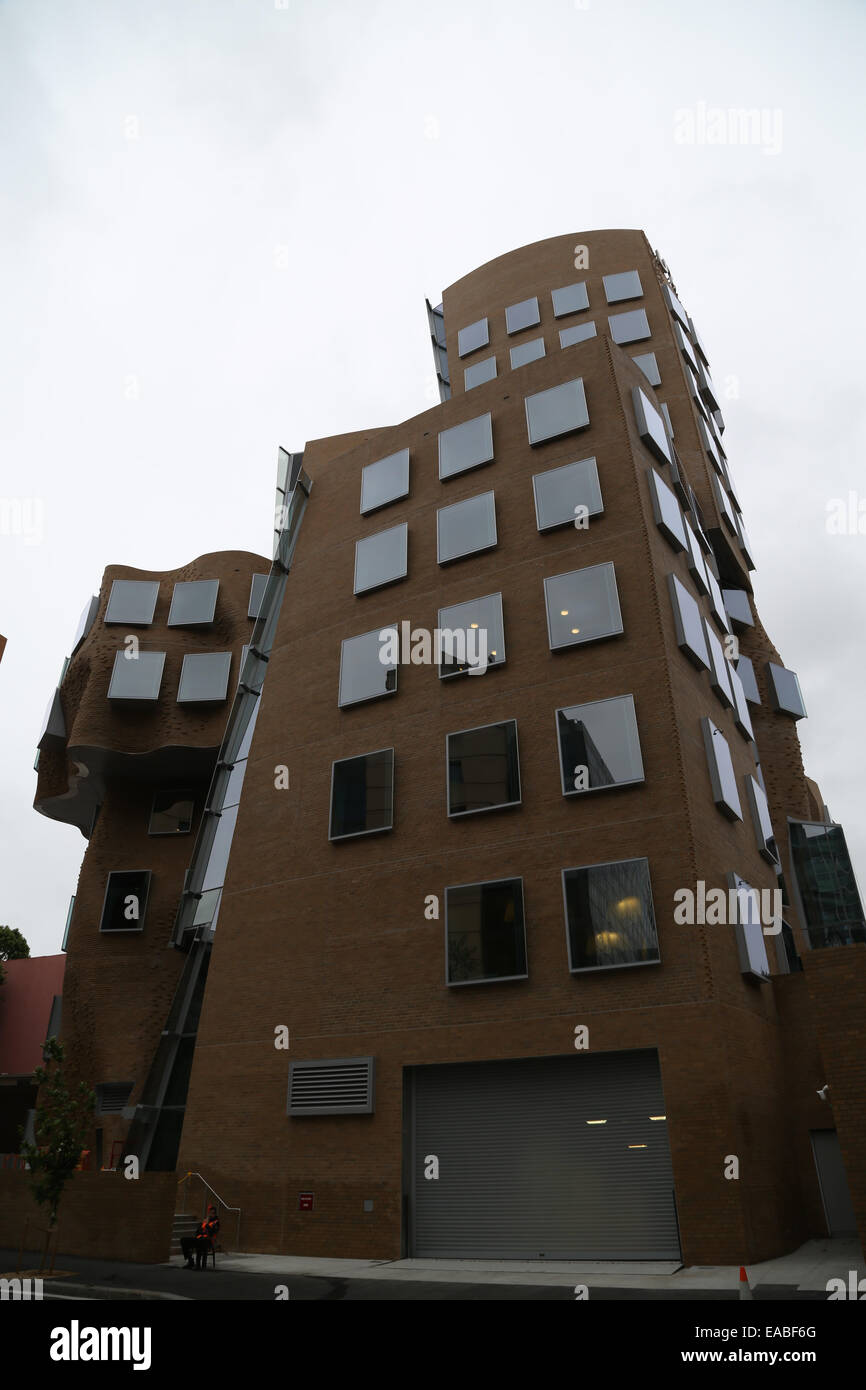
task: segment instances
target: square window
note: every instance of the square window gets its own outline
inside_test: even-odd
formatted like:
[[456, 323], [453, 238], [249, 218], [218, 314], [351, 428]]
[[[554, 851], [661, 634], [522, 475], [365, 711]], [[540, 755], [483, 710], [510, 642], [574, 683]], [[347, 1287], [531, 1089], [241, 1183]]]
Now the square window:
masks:
[[488, 981], [527, 978], [527, 969], [522, 878], [514, 878], [490, 882], [461, 885], [445, 888], [447, 961], [447, 983], [452, 986]]
[[709, 669], [710, 664], [700, 609], [697, 601], [677, 577], [671, 573], [668, 577], [668, 584], [675, 624], [677, 642], [680, 648], [692, 663], [700, 669]]
[[662, 289], [663, 296], [673, 316], [678, 319], [683, 328], [688, 331], [689, 327], [689, 321], [688, 316], [684, 308], [674, 292], [669, 286], [663, 284]]
[[212, 652], [206, 653], [188, 654], [184, 656], [180, 682], [177, 697], [177, 703], [220, 702], [226, 698], [231, 666], [231, 652]]
[[381, 832], [393, 829], [394, 787], [394, 748], [388, 748], [362, 755], [335, 761], [332, 766], [329, 840], [334, 840]]
[[727, 876], [729, 891], [729, 899], [733, 900], [734, 925], [741, 972], [746, 976], [762, 981], [771, 978], [760, 912], [760, 894], [735, 873], [729, 872]]
[[583, 311], [589, 307], [589, 299], [585, 282], [580, 282], [552, 290], [552, 300], [554, 317], [558, 318], [571, 313]]
[[591, 457], [534, 475], [533, 480], [537, 529], [542, 532], [566, 525], [575, 525], [578, 507], [586, 507], [588, 516], [599, 515], [604, 511], [595, 457]]
[[687, 542], [688, 553], [687, 562], [690, 574], [700, 595], [708, 595], [709, 589], [706, 573], [706, 568], [700, 545], [688, 518], [684, 518], [684, 526]]
[[738, 673], [732, 662], [728, 662], [728, 671], [734, 703], [734, 720], [743, 737], [750, 741], [754, 741], [754, 735], [744, 689]]
[[143, 927], [152, 875], [150, 871], [111, 871], [108, 876], [99, 927], [100, 932], [142, 931]]
[[665, 463], [671, 463], [671, 446], [668, 439], [663, 417], [640, 387], [633, 387], [632, 392], [632, 400], [639, 437], [644, 444], [658, 461]]
[[506, 327], [508, 335], [536, 325], [540, 322], [540, 315], [537, 297], [533, 297], [506, 308]]
[[219, 586], [219, 582], [214, 579], [175, 583], [168, 620], [168, 626], [187, 626], [206, 625], [213, 622]]
[[139, 650], [136, 657], [128, 656], [126, 650], [116, 653], [108, 694], [109, 700], [152, 701], [158, 700], [166, 656], [164, 652]]
[[360, 512], [365, 515], [391, 503], [406, 497], [409, 493], [410, 452], [408, 447], [362, 468]]
[[486, 317], [458, 331], [458, 356], [462, 357], [488, 344], [489, 340], [488, 321]]
[[744, 590], [738, 589], [722, 589], [722, 595], [724, 604], [732, 624], [735, 628], [751, 627], [755, 625], [748, 593]]
[[632, 270], [604, 276], [603, 282], [606, 299], [608, 304], [626, 301], [643, 296], [643, 292], [638, 270]]
[[338, 703], [340, 707], [375, 699], [397, 692], [397, 667], [395, 659], [399, 632], [398, 626], [394, 624], [343, 640], [341, 650]]
[[519, 805], [521, 800], [517, 731], [516, 720], [510, 720], [446, 735], [448, 775], [447, 797], [448, 815], [454, 817]]
[[767, 667], [772, 708], [776, 711], [790, 715], [796, 720], [806, 717], [806, 709], [796, 673], [775, 663], [768, 663]]
[[440, 678], [466, 673], [473, 670], [483, 674], [489, 665], [503, 665], [506, 659], [502, 602], [501, 594], [498, 593], [439, 609], [438, 616], [440, 648], [437, 654]]
[[736, 669], [742, 683], [747, 701], [754, 704], [762, 704], [761, 698], [757, 684], [753, 663], [749, 658], [741, 655], [737, 662]]
[[562, 880], [570, 972], [577, 972], [657, 963], [660, 959], [648, 864], [645, 857], [563, 870]]
[[721, 643], [708, 619], [703, 618], [703, 627], [710, 659], [710, 683], [713, 690], [725, 708], [731, 708], [733, 704], [733, 695], [730, 681], [731, 667], [725, 655]]
[[655, 353], [651, 352], [645, 354], [635, 355], [632, 359], [635, 363], [646, 376], [651, 386], [656, 387], [660, 385], [662, 380]]
[[745, 779], [747, 796], [760, 855], [778, 870], [780, 866], [777, 844], [774, 836], [766, 792], [754, 776], [747, 775]]
[[105, 624], [120, 623], [128, 625], [148, 625], [152, 623], [159, 591], [159, 584], [155, 581], [114, 580], [112, 586], [104, 620]]
[[641, 341], [651, 337], [651, 332], [645, 310], [641, 309], [624, 312], [608, 317], [609, 329], [614, 342], [623, 345], [637, 341]]
[[495, 547], [497, 543], [494, 491], [490, 491], [437, 510], [437, 557], [439, 565]]
[[442, 480], [492, 461], [494, 457], [492, 423], [492, 416], [488, 413], [440, 432], [438, 437], [439, 459], [439, 478]]
[[529, 441], [531, 445], [538, 445], [586, 428], [590, 424], [582, 378], [577, 378], [524, 398]]
[[708, 717], [703, 717], [701, 723], [714, 801], [719, 810], [730, 820], [742, 820], [742, 813], [733, 764], [728, 743], [723, 734]]
[[673, 492], [661, 478], [653, 471], [649, 470], [646, 475], [649, 483], [654, 516], [657, 526], [673, 550], [678, 553], [687, 549], [687, 542], [682, 513], [676, 497]]
[[269, 576], [268, 574], [254, 574], [252, 578], [248, 609], [248, 618], [258, 619]]
[[580, 342], [588, 340], [597, 336], [596, 324], [593, 320], [584, 323], [570, 326], [559, 331], [560, 348], [565, 348]]
[[195, 793], [188, 790], [180, 791], [161, 791], [154, 794], [148, 830], [149, 836], [190, 834], [194, 817], [195, 803]]
[[556, 711], [556, 721], [563, 796], [573, 796], [597, 790], [643, 782], [644, 774], [633, 699], [630, 694], [618, 697], [561, 708]]
[[477, 386], [485, 383], [497, 377], [496, 358], [494, 354], [486, 359], [481, 359], [464, 370], [464, 390], [467, 391]]
[[408, 523], [403, 523], [358, 540], [355, 549], [354, 590], [355, 595], [389, 584], [405, 577], [407, 573], [408, 535]]
[[544, 585], [550, 649], [556, 650], [623, 633], [623, 627], [613, 562], [604, 563], [544, 579]]
[[545, 356], [545, 346], [543, 337], [539, 337], [514, 346], [510, 350], [510, 366], [514, 369]]

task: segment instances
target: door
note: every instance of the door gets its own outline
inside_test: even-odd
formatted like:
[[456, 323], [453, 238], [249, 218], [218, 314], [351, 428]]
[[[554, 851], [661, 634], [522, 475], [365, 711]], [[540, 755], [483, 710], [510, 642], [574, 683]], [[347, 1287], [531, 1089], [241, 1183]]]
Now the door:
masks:
[[811, 1131], [811, 1139], [828, 1230], [831, 1236], [853, 1235], [858, 1231], [837, 1133], [833, 1130]]

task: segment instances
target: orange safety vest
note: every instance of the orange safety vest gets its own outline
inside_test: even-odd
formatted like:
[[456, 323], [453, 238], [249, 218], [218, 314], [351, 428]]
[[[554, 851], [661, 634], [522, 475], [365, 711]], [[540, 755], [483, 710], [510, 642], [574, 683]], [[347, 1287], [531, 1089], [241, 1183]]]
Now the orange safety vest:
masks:
[[196, 1234], [196, 1240], [203, 1239], [211, 1240], [215, 1237], [219, 1230], [219, 1222], [218, 1218], [206, 1219], [201, 1224]]

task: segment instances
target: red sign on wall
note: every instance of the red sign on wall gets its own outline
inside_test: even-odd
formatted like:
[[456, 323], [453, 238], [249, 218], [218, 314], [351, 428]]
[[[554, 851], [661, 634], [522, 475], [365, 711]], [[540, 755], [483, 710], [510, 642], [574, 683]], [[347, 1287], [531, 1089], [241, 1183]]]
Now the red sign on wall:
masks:
[[314, 1197], [314, 1193], [299, 1193], [298, 1209], [301, 1211], [308, 1211], [313, 1209]]

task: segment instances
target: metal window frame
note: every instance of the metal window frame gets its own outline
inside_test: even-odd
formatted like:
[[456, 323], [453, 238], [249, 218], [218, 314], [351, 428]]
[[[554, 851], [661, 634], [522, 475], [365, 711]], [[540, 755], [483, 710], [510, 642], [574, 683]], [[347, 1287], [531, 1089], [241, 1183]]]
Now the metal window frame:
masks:
[[[554, 712], [554, 723], [558, 755], [558, 761], [563, 798], [579, 798], [600, 793], [614, 791], [620, 788], [646, 784], [646, 777], [635, 706], [634, 697], [630, 692], [619, 696], [605, 697], [597, 700], [583, 701], [578, 704], [558, 707]], [[621, 701], [630, 700], [635, 736], [637, 740], [637, 750], [641, 768], [641, 776], [606, 785], [586, 788], [582, 790], [576, 789], [572, 786], [570, 790], [565, 787], [564, 764], [560, 727], [558, 716], [568, 710]]]
[[[490, 880], [473, 880], [465, 883], [448, 885], [444, 889], [445, 917], [444, 925], [445, 959], [445, 983], [447, 988], [457, 988], [492, 983], [500, 983], [529, 979], [529, 964], [526, 937], [526, 908], [523, 876], [514, 875]], [[491, 886], [501, 883], [520, 883], [520, 892], [524, 953], [526, 964], [526, 973], [506, 976], [486, 976], [466, 981], [449, 981], [448, 976], [449, 967], [448, 952], [449, 943], [448, 922], [448, 893], [455, 889]]]
[[[742, 805], [737, 787], [737, 779], [729, 744], [724, 734], [708, 716], [702, 716], [701, 726], [714, 804], [723, 816], [731, 822], [743, 822]], [[726, 800], [719, 766], [714, 744], [716, 734], [725, 744], [730, 762], [735, 792], [739, 806], [739, 811], [735, 811], [733, 804]]]
[[188, 787], [176, 788], [179, 795], [177, 799], [184, 799], [192, 802], [192, 810], [191, 821], [189, 830], [151, 830], [154, 812], [154, 803], [157, 796], [171, 794], [174, 789], [168, 788], [163, 791], [154, 790], [152, 797], [150, 814], [148, 822], [148, 836], [157, 838], [166, 837], [176, 837], [191, 834], [195, 816], [196, 805], [198, 798], [196, 792]]
[[[334, 843], [349, 839], [357, 839], [372, 835], [386, 833], [394, 829], [395, 792], [395, 746], [390, 746], [333, 760], [331, 766], [328, 823], [328, 841]], [[388, 825], [362, 831], [351, 832], [335, 835], [331, 833], [333, 821], [333, 803], [336, 766], [340, 763], [376, 756], [387, 752], [391, 753], [390, 773], [391, 819]]]
[[[449, 819], [456, 820], [522, 805], [522, 782], [521, 778], [518, 728], [516, 716], [507, 719], [489, 721], [483, 724], [463, 729], [446, 732], [445, 740], [446, 788], [446, 810]], [[471, 810], [459, 811], [451, 811], [450, 760], [449, 743], [451, 738], [483, 730], [508, 725], [513, 723], [514, 731], [518, 795], [517, 799]]]
[[[143, 932], [150, 898], [153, 878], [153, 869], [120, 870], [109, 870], [99, 920], [99, 932], [103, 934], [130, 935]], [[105, 928], [103, 925], [112, 877], [122, 874], [145, 874], [147, 878], [143, 904], [139, 913], [138, 925], [134, 927], [116, 928]]]
[[[360, 515], [365, 516], [374, 514], [397, 501], [402, 500], [409, 496], [411, 479], [411, 452], [409, 446], [381, 458], [373, 460], [361, 468], [361, 476]], [[405, 459], [406, 480], [405, 490], [394, 494], [385, 501], [379, 502], [371, 506], [364, 506], [364, 476], [367, 470], [396, 459]]]
[[[183, 628], [212, 626], [215, 620], [216, 609], [220, 588], [220, 581], [215, 579], [201, 579], [186, 581], [177, 581], [173, 584], [171, 601], [166, 626]], [[173, 617], [176, 600], [180, 604], [178, 597], [178, 590], [204, 586], [216, 586], [212, 590], [213, 601], [208, 617], [180, 619]]]
[[603, 515], [605, 510], [598, 469], [597, 459], [594, 454], [584, 458], [571, 461], [532, 475], [533, 496], [537, 529], [540, 534], [546, 534], [574, 524], [574, 516], [542, 526], [539, 511], [538, 480], [546, 478], [555, 473], [560, 472], [586, 464], [591, 464], [594, 472], [596, 487], [601, 504], [596, 508], [588, 511], [588, 517]]
[[[606, 640], [623, 634], [624, 630], [621, 605], [614, 561], [604, 561], [599, 563], [545, 577], [543, 581], [546, 617], [548, 632], [549, 650], [554, 651], [566, 650], [593, 642]], [[609, 568], [613, 576], [613, 584], [619, 621], [619, 626], [603, 633], [583, 638], [578, 634], [577, 640], [554, 645], [551, 627], [549, 602], [547, 585], [549, 581], [564, 578], [602, 568]]]
[[[497, 547], [498, 543], [498, 532], [495, 503], [495, 491], [491, 489], [485, 492], [474, 494], [473, 496], [437, 509], [437, 564], [443, 566], [456, 562], [470, 555], [475, 555], [487, 552]], [[440, 517], [447, 511], [487, 497], [491, 498], [491, 505], [494, 536], [492, 542], [463, 551], [458, 554], [451, 555], [443, 559], [441, 552], [441, 544]]]
[[[391, 584], [398, 582], [408, 577], [408, 541], [409, 537], [408, 522], [404, 521], [365, 536], [358, 538], [355, 543], [353, 594], [357, 596], [370, 592], [375, 592]], [[359, 547], [371, 544], [381, 537], [391, 532], [402, 532], [402, 571], [359, 588], [358, 583], [358, 569]]]
[[[541, 321], [539, 302], [537, 295], [534, 295], [505, 307], [506, 331], [508, 336], [518, 333], [537, 326]], [[535, 318], [529, 322], [522, 323], [512, 327], [509, 321], [509, 316], [515, 311], [534, 304]]]
[[[561, 870], [561, 884], [569, 973], [582, 975], [604, 971], [630, 969], [661, 965], [661, 956], [657, 916], [655, 910], [648, 856], [633, 856], [625, 859], [572, 866]], [[573, 966], [572, 961], [565, 874], [591, 869], [611, 867], [616, 865], [641, 862], [645, 864], [648, 889], [648, 897], [658, 952], [657, 960], [628, 962], [616, 965], [590, 966]]]
[[[127, 657], [124, 651], [117, 650], [112, 668], [107, 695], [106, 699], [126, 704], [151, 704], [157, 702], [161, 697], [167, 652], [149, 649], [145, 650], [139, 648], [138, 656], [134, 658]], [[117, 670], [124, 667], [118, 668], [118, 661], [138, 661], [142, 655], [149, 656], [160, 656], [162, 660], [160, 667], [159, 680], [156, 691], [153, 695], [132, 695], [112, 694], [112, 688]]]
[[[156, 606], [159, 600], [160, 584], [158, 580], [134, 580], [115, 578], [112, 583], [106, 606], [106, 612], [103, 621], [104, 625], [149, 626], [153, 623]], [[118, 584], [133, 584], [152, 587], [154, 592], [149, 618], [130, 619], [122, 617], [113, 617], [109, 616], [115, 588]]]
[[[490, 599], [499, 599], [499, 616], [502, 634], [502, 654], [491, 662], [489, 650], [487, 660], [487, 670], [491, 665], [500, 666], [506, 664], [506, 650], [504, 612], [502, 601], [502, 591], [497, 591], [490, 594], [452, 604], [437, 610], [437, 626], [440, 632], [447, 630], [452, 631], [459, 630], [443, 624], [441, 615], [451, 608], [462, 607], [470, 603], [483, 603]], [[456, 677], [467, 676], [469, 672], [469, 667], [462, 671], [443, 672], [441, 662], [436, 662], [439, 680], [450, 680]], [[461, 629], [467, 631], [470, 629]]]
[[348, 708], [396, 694], [399, 663], [381, 669], [394, 673], [394, 682], [393, 689], [380, 692], [354, 700], [344, 701], [341, 698], [344, 651], [345, 643], [355, 641], [361, 638], [376, 635], [377, 639], [383, 630], [393, 630], [399, 633], [399, 623], [390, 623], [386, 623], [359, 634], [355, 634], [341, 640], [340, 657], [340, 665], [338, 677], [338, 708]]

